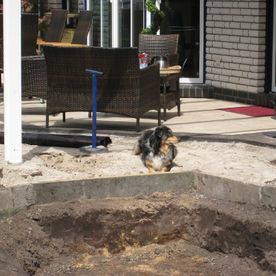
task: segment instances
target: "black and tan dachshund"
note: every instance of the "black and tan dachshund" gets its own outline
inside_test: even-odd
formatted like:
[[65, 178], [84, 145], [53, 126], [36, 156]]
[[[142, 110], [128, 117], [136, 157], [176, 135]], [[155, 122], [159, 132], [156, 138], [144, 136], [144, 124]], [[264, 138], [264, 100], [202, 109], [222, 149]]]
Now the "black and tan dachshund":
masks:
[[177, 154], [177, 149], [175, 145], [178, 141], [178, 139], [173, 133], [171, 129], [165, 126], [161, 126], [156, 128], [155, 130], [146, 130], [141, 136], [138, 140], [134, 147], [133, 153], [137, 155], [141, 154], [141, 158], [144, 165], [148, 168], [149, 172], [159, 171], [162, 172], [166, 172], [171, 170], [173, 163], [173, 161]]

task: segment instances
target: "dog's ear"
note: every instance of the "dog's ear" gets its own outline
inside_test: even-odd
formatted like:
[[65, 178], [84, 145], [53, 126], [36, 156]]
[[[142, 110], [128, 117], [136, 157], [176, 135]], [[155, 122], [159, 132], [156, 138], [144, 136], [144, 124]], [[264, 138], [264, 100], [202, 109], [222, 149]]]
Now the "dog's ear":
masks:
[[152, 134], [149, 139], [150, 146], [153, 148], [154, 154], [157, 154], [159, 151], [161, 143], [162, 137], [162, 130], [158, 128], [156, 128], [154, 132]]
[[158, 126], [155, 130], [155, 132], [156, 138], [157, 136], [159, 140], [160, 138], [160, 141], [163, 135], [163, 128], [159, 127]]

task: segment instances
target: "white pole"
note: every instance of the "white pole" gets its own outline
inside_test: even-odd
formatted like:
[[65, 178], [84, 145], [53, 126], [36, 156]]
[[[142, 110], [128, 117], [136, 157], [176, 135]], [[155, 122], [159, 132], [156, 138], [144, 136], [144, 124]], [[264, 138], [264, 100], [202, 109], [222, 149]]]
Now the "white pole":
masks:
[[100, 3], [100, 44], [102, 48], [104, 44], [103, 41], [104, 43], [103, 39], [104, 35], [103, 26], [103, 21], [104, 23], [103, 18], [103, 0], [101, 0]]
[[10, 163], [18, 163], [22, 162], [22, 126], [21, 103], [21, 0], [4, 0], [3, 4], [4, 22], [4, 96], [4, 136], [5, 160]]
[[[160, 8], [161, 0], [157, 0], [156, 2], [156, 6], [160, 11]], [[157, 32], [157, 35], [160, 35], [160, 28]]]
[[146, 8], [146, 26], [148, 29], [151, 25], [151, 14]]
[[120, 41], [119, 24], [119, 0], [113, 0], [112, 3], [112, 47], [119, 47]]
[[[87, 45], [92, 46], [93, 44], [93, 28], [94, 27], [90, 28], [90, 30], [88, 34], [87, 41]], [[92, 0], [86, 0], [86, 10], [93, 10], [92, 7]], [[93, 21], [93, 18], [92, 19]]]
[[132, 36], [134, 36], [133, 32], [134, 24], [134, 7], [135, 9], [134, 5], [133, 0], [130, 0], [130, 47], [133, 47], [133, 41], [134, 37]]

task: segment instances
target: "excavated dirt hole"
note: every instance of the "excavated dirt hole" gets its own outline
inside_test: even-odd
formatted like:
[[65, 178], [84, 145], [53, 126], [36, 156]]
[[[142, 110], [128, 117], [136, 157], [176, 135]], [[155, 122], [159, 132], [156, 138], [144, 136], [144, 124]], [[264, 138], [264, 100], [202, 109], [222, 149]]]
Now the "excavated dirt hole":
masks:
[[[154, 197], [139, 199], [114, 199], [98, 201], [73, 202], [38, 206], [34, 206], [22, 214], [17, 214], [9, 223], [11, 231], [13, 223], [18, 232], [21, 226], [16, 225], [22, 220], [28, 225], [29, 235], [22, 229], [20, 233], [21, 240], [15, 239], [15, 244], [20, 244], [20, 254], [8, 251], [10, 255], [15, 254], [19, 263], [23, 264], [24, 270], [30, 275], [122, 275], [122, 271], [128, 276], [135, 272], [134, 264], [141, 274], [132, 275], [171, 275], [172, 269], [181, 273], [177, 275], [275, 275], [276, 269], [276, 233], [273, 226], [262, 223], [266, 217], [263, 210], [254, 210], [250, 207], [214, 202], [208, 200], [179, 196]], [[274, 214], [269, 212], [267, 221], [273, 218]], [[160, 264], [153, 263], [149, 265], [153, 259], [158, 259]], [[103, 263], [113, 271], [106, 272]], [[6, 243], [7, 247], [14, 248], [13, 243]], [[7, 239], [11, 233], [3, 231]], [[154, 272], [148, 270], [155, 268]], [[220, 274], [222, 270], [226, 274]]]
[[[81, 253], [91, 253], [105, 249], [111, 254], [115, 254], [124, 250], [130, 246], [141, 247], [152, 243], [163, 244], [167, 242], [184, 238], [194, 243], [202, 245], [207, 249], [211, 251], [217, 251], [236, 254], [242, 257], [251, 257], [257, 261], [263, 270], [270, 269], [269, 263], [264, 260], [264, 252], [257, 246], [260, 245], [270, 248], [271, 238], [269, 233], [265, 233], [252, 232], [241, 221], [236, 221], [224, 214], [216, 213], [212, 210], [204, 209], [199, 209], [191, 211], [170, 207], [165, 209], [161, 209], [159, 213], [154, 216], [145, 213], [141, 210], [137, 210], [134, 214], [129, 212], [121, 211], [117, 211], [113, 213], [106, 211], [93, 211], [75, 219], [69, 216], [62, 217], [44, 224], [44, 230], [52, 238], [62, 238], [69, 247]], [[271, 267], [272, 271], [276, 272], [275, 268]], [[80, 246], [84, 244], [89, 246]]]

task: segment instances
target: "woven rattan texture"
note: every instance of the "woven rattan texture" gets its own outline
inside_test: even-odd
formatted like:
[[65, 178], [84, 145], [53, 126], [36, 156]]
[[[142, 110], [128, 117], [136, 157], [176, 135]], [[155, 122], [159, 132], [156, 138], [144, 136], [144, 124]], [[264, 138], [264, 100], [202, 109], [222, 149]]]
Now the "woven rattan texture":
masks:
[[[22, 14], [21, 20], [22, 24], [22, 34], [21, 38], [22, 46], [22, 56], [31, 56], [36, 55], [36, 43], [38, 32], [38, 16], [37, 14], [25, 13], [26, 14]], [[0, 14], [0, 68], [3, 68], [3, 14]]]
[[22, 56], [31, 56], [36, 55], [36, 45], [38, 33], [38, 16], [39, 15], [35, 14], [25, 13], [27, 14], [22, 14], [22, 28], [21, 26], [22, 32], [21, 38], [22, 44]]
[[152, 35], [149, 34], [140, 34], [139, 37], [139, 52], [145, 52], [148, 56], [150, 62], [152, 58], [156, 56], [165, 56], [168, 58], [170, 66], [178, 64], [178, 49], [179, 35], [177, 34]]
[[46, 33], [45, 37], [45, 41], [50, 42], [60, 42], [62, 39], [64, 31], [66, 21], [68, 12], [67, 10], [52, 10], [51, 15], [51, 20]]
[[[178, 65], [178, 52], [179, 34], [164, 34], [160, 35], [140, 34], [139, 37], [139, 52], [145, 52], [148, 56], [149, 63], [153, 57], [158, 56], [163, 56], [167, 57], [170, 66]], [[167, 85], [169, 88], [170, 95], [167, 96], [170, 98], [167, 102], [164, 100], [164, 96], [161, 97], [161, 107], [163, 108], [170, 109], [177, 104], [178, 108], [178, 114], [180, 114], [180, 105], [179, 82], [178, 84], [179, 78], [175, 78], [175, 80], [170, 81]]]
[[78, 20], [77, 26], [74, 32], [74, 37], [73, 35], [72, 43], [79, 44], [86, 44], [87, 40], [87, 36], [92, 24], [92, 18], [93, 14], [92, 11], [80, 11], [79, 15]]
[[80, 47], [69, 48], [61, 47], [53, 47], [49, 46], [44, 48], [47, 66], [48, 93], [47, 95], [46, 126], [50, 114], [72, 111], [91, 111], [91, 78], [85, 72], [86, 68], [101, 71], [105, 74], [98, 78], [98, 86], [97, 103], [98, 111], [126, 115], [137, 119], [137, 124], [139, 124], [139, 118], [146, 112], [150, 110], [160, 110], [160, 78], [159, 69], [156, 65], [140, 70], [138, 62], [138, 48], [114, 48]]
[[22, 96], [25, 97], [36, 97], [44, 99], [46, 99], [47, 95], [47, 87], [46, 66], [46, 62], [44, 57], [42, 56], [24, 56], [26, 57], [22, 57]]
[[[36, 43], [38, 31], [38, 18], [37, 14], [32, 14], [28, 13], [26, 14], [22, 14], [22, 74], [22, 96], [27, 98], [32, 97], [36, 97], [46, 99], [47, 93], [46, 63], [44, 57], [36, 55]], [[0, 14], [0, 67], [3, 68], [3, 14]]]

